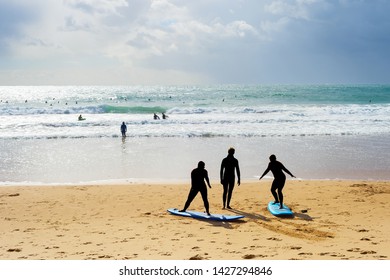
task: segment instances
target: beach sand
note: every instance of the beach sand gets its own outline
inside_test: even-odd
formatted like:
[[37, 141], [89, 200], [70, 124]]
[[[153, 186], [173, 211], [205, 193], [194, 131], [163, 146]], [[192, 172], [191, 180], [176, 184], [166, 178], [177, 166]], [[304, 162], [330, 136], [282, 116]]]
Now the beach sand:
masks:
[[[311, 260], [374, 260], [390, 258], [390, 181], [330, 181], [288, 180], [284, 190], [285, 202], [295, 213], [294, 218], [278, 218], [271, 215], [265, 207], [272, 198], [269, 190], [271, 180], [244, 182], [235, 188], [231, 205], [235, 210], [222, 210], [222, 186], [217, 182], [213, 182], [209, 195], [211, 213], [233, 214], [237, 213], [245, 215], [244, 219], [228, 223], [194, 219], [171, 215], [166, 210], [173, 207], [182, 208], [189, 192], [189, 184], [162, 184], [131, 183], [127, 185], [9, 186], [0, 186], [0, 211], [2, 221], [0, 225], [0, 260], [64, 259], [81, 260], [91, 259], [184, 260], [194, 259], [213, 260], [232, 260], [255, 259], [284, 260], [298, 259]], [[199, 194], [190, 206], [190, 210], [205, 211]]]

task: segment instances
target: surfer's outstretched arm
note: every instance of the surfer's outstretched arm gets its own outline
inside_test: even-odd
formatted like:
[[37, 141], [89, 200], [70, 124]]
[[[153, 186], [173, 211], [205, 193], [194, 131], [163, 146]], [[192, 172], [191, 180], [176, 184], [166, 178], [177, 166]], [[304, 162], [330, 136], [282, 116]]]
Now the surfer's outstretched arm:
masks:
[[292, 177], [296, 178], [295, 177], [287, 168], [286, 168], [282, 165], [282, 169], [288, 174]]
[[270, 170], [269, 166], [264, 172], [259, 179], [260, 181]]
[[205, 179], [209, 187], [210, 189], [211, 187], [211, 185], [209, 179], [208, 174], [206, 171], [205, 178]]

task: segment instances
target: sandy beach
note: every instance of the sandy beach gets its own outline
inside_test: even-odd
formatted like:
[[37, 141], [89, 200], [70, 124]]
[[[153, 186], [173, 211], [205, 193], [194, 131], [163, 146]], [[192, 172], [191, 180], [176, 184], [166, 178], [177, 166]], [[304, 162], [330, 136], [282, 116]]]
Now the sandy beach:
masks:
[[[390, 258], [390, 211], [390, 181], [346, 181], [342, 180], [314, 181], [288, 180], [284, 190], [285, 202], [295, 213], [294, 218], [278, 218], [271, 215], [265, 207], [272, 198], [269, 189], [271, 180], [243, 182], [234, 192], [232, 202], [233, 211], [222, 210], [222, 186], [217, 182], [212, 182], [209, 198], [211, 213], [232, 214], [237, 213], [245, 215], [244, 219], [230, 223], [216, 222], [180, 217], [169, 214], [166, 210], [173, 207], [182, 208], [189, 190], [189, 184], [150, 184], [106, 185], [30, 186], [0, 186], [0, 209], [2, 220], [0, 227], [0, 260], [33, 260], [37, 259], [54, 260], [68, 259], [77, 260], [105, 259], [126, 260], [187, 260], [191, 259], [214, 260], [232, 260], [255, 259], [284, 260], [300, 259], [307, 260], [374, 260]], [[190, 206], [190, 210], [204, 211], [200, 194]]]

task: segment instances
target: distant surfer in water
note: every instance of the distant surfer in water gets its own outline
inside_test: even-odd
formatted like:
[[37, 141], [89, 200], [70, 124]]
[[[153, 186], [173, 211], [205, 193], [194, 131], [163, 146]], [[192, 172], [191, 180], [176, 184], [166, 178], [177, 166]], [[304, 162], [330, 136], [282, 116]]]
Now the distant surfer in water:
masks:
[[237, 173], [238, 181], [237, 180], [238, 187], [240, 184], [240, 172], [238, 160], [234, 158], [235, 148], [229, 148], [227, 157], [222, 160], [220, 171], [220, 181], [223, 186], [223, 208], [224, 210], [226, 205], [228, 209], [231, 209], [230, 204], [231, 198], [235, 183], [235, 173]]
[[274, 179], [272, 183], [271, 190], [272, 195], [274, 196], [275, 200], [274, 204], [279, 203], [280, 203], [280, 209], [283, 209], [283, 195], [282, 190], [285, 184], [286, 178], [285, 173], [284, 175], [283, 171], [287, 173], [292, 177], [295, 177], [282, 163], [276, 160], [276, 156], [274, 155], [269, 156], [270, 162], [267, 168], [259, 179], [260, 180], [270, 171], [273, 173]]
[[181, 212], [185, 212], [188, 208], [193, 200], [200, 191], [203, 200], [207, 215], [210, 215], [209, 208], [209, 204], [207, 196], [207, 189], [205, 181], [206, 181], [209, 188], [211, 188], [207, 170], [205, 168], [205, 164], [203, 161], [199, 161], [198, 166], [198, 167], [192, 170], [191, 175], [191, 188], [189, 193], [188, 198], [183, 209], [179, 211]]
[[121, 130], [122, 137], [126, 137], [127, 127], [124, 121], [123, 123], [122, 121]]
[[153, 117], [154, 119], [155, 120], [159, 120], [160, 118], [155, 112]]

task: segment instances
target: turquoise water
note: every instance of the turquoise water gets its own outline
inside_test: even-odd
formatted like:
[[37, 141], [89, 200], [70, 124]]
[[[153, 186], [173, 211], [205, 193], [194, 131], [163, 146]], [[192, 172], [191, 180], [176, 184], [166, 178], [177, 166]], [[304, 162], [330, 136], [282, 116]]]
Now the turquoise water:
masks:
[[[32, 138], [79, 138], [116, 137], [121, 136], [118, 127], [123, 120], [129, 126], [129, 135], [133, 137], [265, 137], [305, 135], [370, 135], [390, 132], [390, 85], [364, 85], [270, 86], [255, 86], [223, 85], [225, 86], [137, 87], [0, 87], [0, 120], [1, 138], [9, 139]], [[153, 113], [166, 114], [170, 117], [163, 122], [152, 120]], [[76, 121], [79, 113], [85, 117], [86, 121], [81, 123]]]
[[[33, 182], [58, 183], [105, 180], [186, 180], [189, 172], [199, 160], [204, 160], [217, 179], [220, 161], [230, 146], [236, 146], [246, 180], [255, 178], [267, 162], [269, 154], [274, 153], [282, 160], [286, 161], [297, 176], [308, 179], [327, 178], [389, 179], [390, 162], [387, 156], [390, 149], [390, 85], [217, 85], [213, 86], [167, 86], [59, 87], [0, 87], [0, 158], [0, 182]], [[119, 126], [123, 121], [128, 125], [127, 139], [121, 139]], [[168, 119], [153, 120], [153, 113], [168, 115]], [[87, 119], [81, 122], [76, 119], [81, 114]]]

